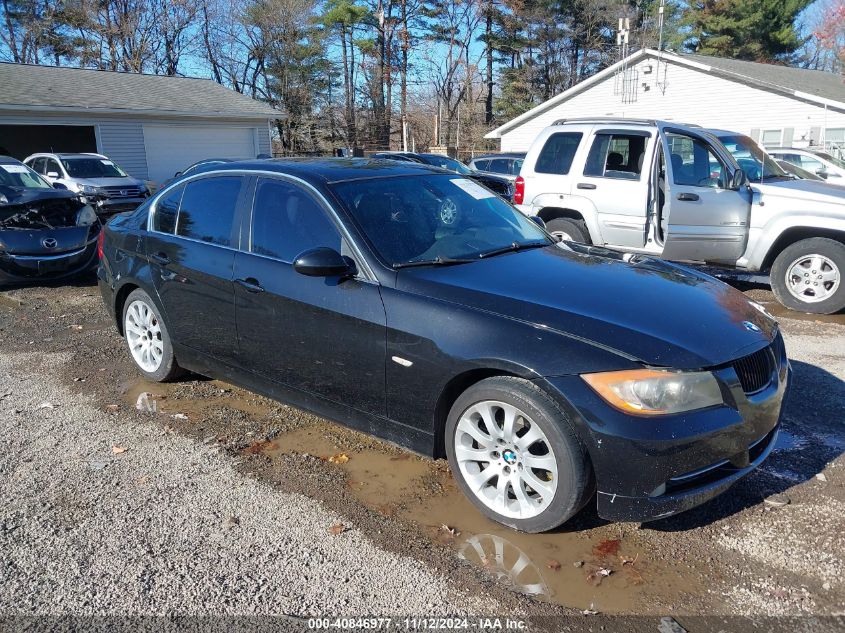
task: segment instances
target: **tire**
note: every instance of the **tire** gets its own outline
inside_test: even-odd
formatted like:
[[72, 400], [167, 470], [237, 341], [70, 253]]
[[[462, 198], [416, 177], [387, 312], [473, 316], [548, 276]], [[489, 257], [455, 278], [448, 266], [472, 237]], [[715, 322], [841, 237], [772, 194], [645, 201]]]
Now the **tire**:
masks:
[[794, 243], [782, 251], [775, 260], [770, 272], [770, 281], [773, 292], [780, 303], [791, 309], [808, 313], [821, 314], [832, 314], [845, 308], [845, 244], [829, 238], [810, 238]]
[[168, 330], [157, 306], [147, 293], [140, 289], [136, 289], [129, 294], [124, 304], [122, 315], [124, 338], [131, 357], [140, 371], [147, 379], [158, 382], [171, 381], [184, 373], [177, 363]]
[[591, 244], [589, 233], [585, 223], [581, 220], [577, 220], [566, 218], [556, 218], [546, 223], [546, 230], [553, 235], [558, 236], [565, 240], [587, 244]]
[[[576, 435], [566, 414], [544, 391], [529, 381], [511, 377], [494, 377], [479, 382], [460, 395], [450, 410], [444, 434], [448, 461], [456, 482], [468, 499], [487, 517], [512, 528], [529, 533], [544, 532], [557, 527], [575, 515], [591, 497], [594, 491], [593, 475], [586, 449]], [[506, 426], [508, 419], [513, 419], [509, 442]], [[495, 430], [486, 432], [485, 418]], [[537, 482], [532, 490], [529, 481]], [[521, 441], [529, 437], [527, 446]]]

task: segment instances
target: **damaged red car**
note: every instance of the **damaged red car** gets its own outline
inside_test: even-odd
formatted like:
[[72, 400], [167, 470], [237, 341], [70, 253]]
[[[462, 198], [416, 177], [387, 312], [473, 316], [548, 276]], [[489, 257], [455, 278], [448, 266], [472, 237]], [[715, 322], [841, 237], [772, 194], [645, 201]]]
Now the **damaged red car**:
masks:
[[24, 283], [36, 279], [59, 279], [91, 271], [97, 264], [97, 243], [102, 227], [93, 208], [73, 192], [53, 187], [34, 171], [12, 157], [0, 156], [0, 286]]

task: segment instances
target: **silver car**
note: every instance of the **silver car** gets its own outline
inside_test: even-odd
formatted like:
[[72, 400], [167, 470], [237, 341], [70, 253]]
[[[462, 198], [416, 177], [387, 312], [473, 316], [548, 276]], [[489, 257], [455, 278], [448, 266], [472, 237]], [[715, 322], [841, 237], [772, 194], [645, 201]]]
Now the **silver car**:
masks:
[[108, 215], [136, 208], [149, 197], [150, 191], [143, 181], [128, 175], [121, 167], [104, 155], [89, 153], [37, 153], [26, 158], [23, 162], [46, 179], [52, 185], [82, 194], [90, 201], [100, 215]]

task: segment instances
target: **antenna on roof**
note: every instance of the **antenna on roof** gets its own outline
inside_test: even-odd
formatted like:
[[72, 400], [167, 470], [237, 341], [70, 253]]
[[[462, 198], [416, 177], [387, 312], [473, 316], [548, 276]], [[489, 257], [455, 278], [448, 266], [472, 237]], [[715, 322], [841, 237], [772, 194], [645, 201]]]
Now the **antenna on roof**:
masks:
[[658, 10], [658, 29], [659, 33], [657, 50], [662, 52], [663, 48], [663, 36], [664, 32], [665, 10], [665, 0], [661, 0]]

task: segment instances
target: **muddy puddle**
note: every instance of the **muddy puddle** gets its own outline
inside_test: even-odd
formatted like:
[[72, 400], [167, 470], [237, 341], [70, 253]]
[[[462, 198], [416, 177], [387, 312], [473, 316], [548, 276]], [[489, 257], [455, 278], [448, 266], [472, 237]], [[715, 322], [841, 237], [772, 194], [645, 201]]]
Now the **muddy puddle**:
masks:
[[757, 300], [772, 316], [779, 320], [787, 319], [811, 323], [845, 325], [845, 313], [841, 313], [829, 315], [804, 313], [792, 310], [786, 307], [774, 300], [769, 301], [765, 300]]
[[[640, 537], [635, 526], [603, 523], [588, 507], [571, 525], [552, 533], [534, 535], [515, 532], [485, 518], [458, 490], [444, 461], [433, 461], [315, 417], [309, 423], [266, 439], [256, 440], [241, 450], [244, 455], [261, 454], [280, 462], [292, 454], [315, 456], [343, 472], [348, 491], [363, 504], [385, 517], [412, 522], [433, 540], [452, 549], [457, 557], [483, 569], [487, 574], [510, 589], [538, 599], [580, 609], [592, 609], [604, 613], [641, 611], [643, 603], [656, 606], [683, 607], [685, 595], [704, 592], [687, 565], [678, 561], [667, 561]], [[220, 406], [263, 419], [281, 406], [217, 380], [165, 385], [138, 380], [123, 386], [125, 402], [134, 406], [143, 393], [153, 402], [157, 413], [185, 416], [191, 421], [206, 419]]]

